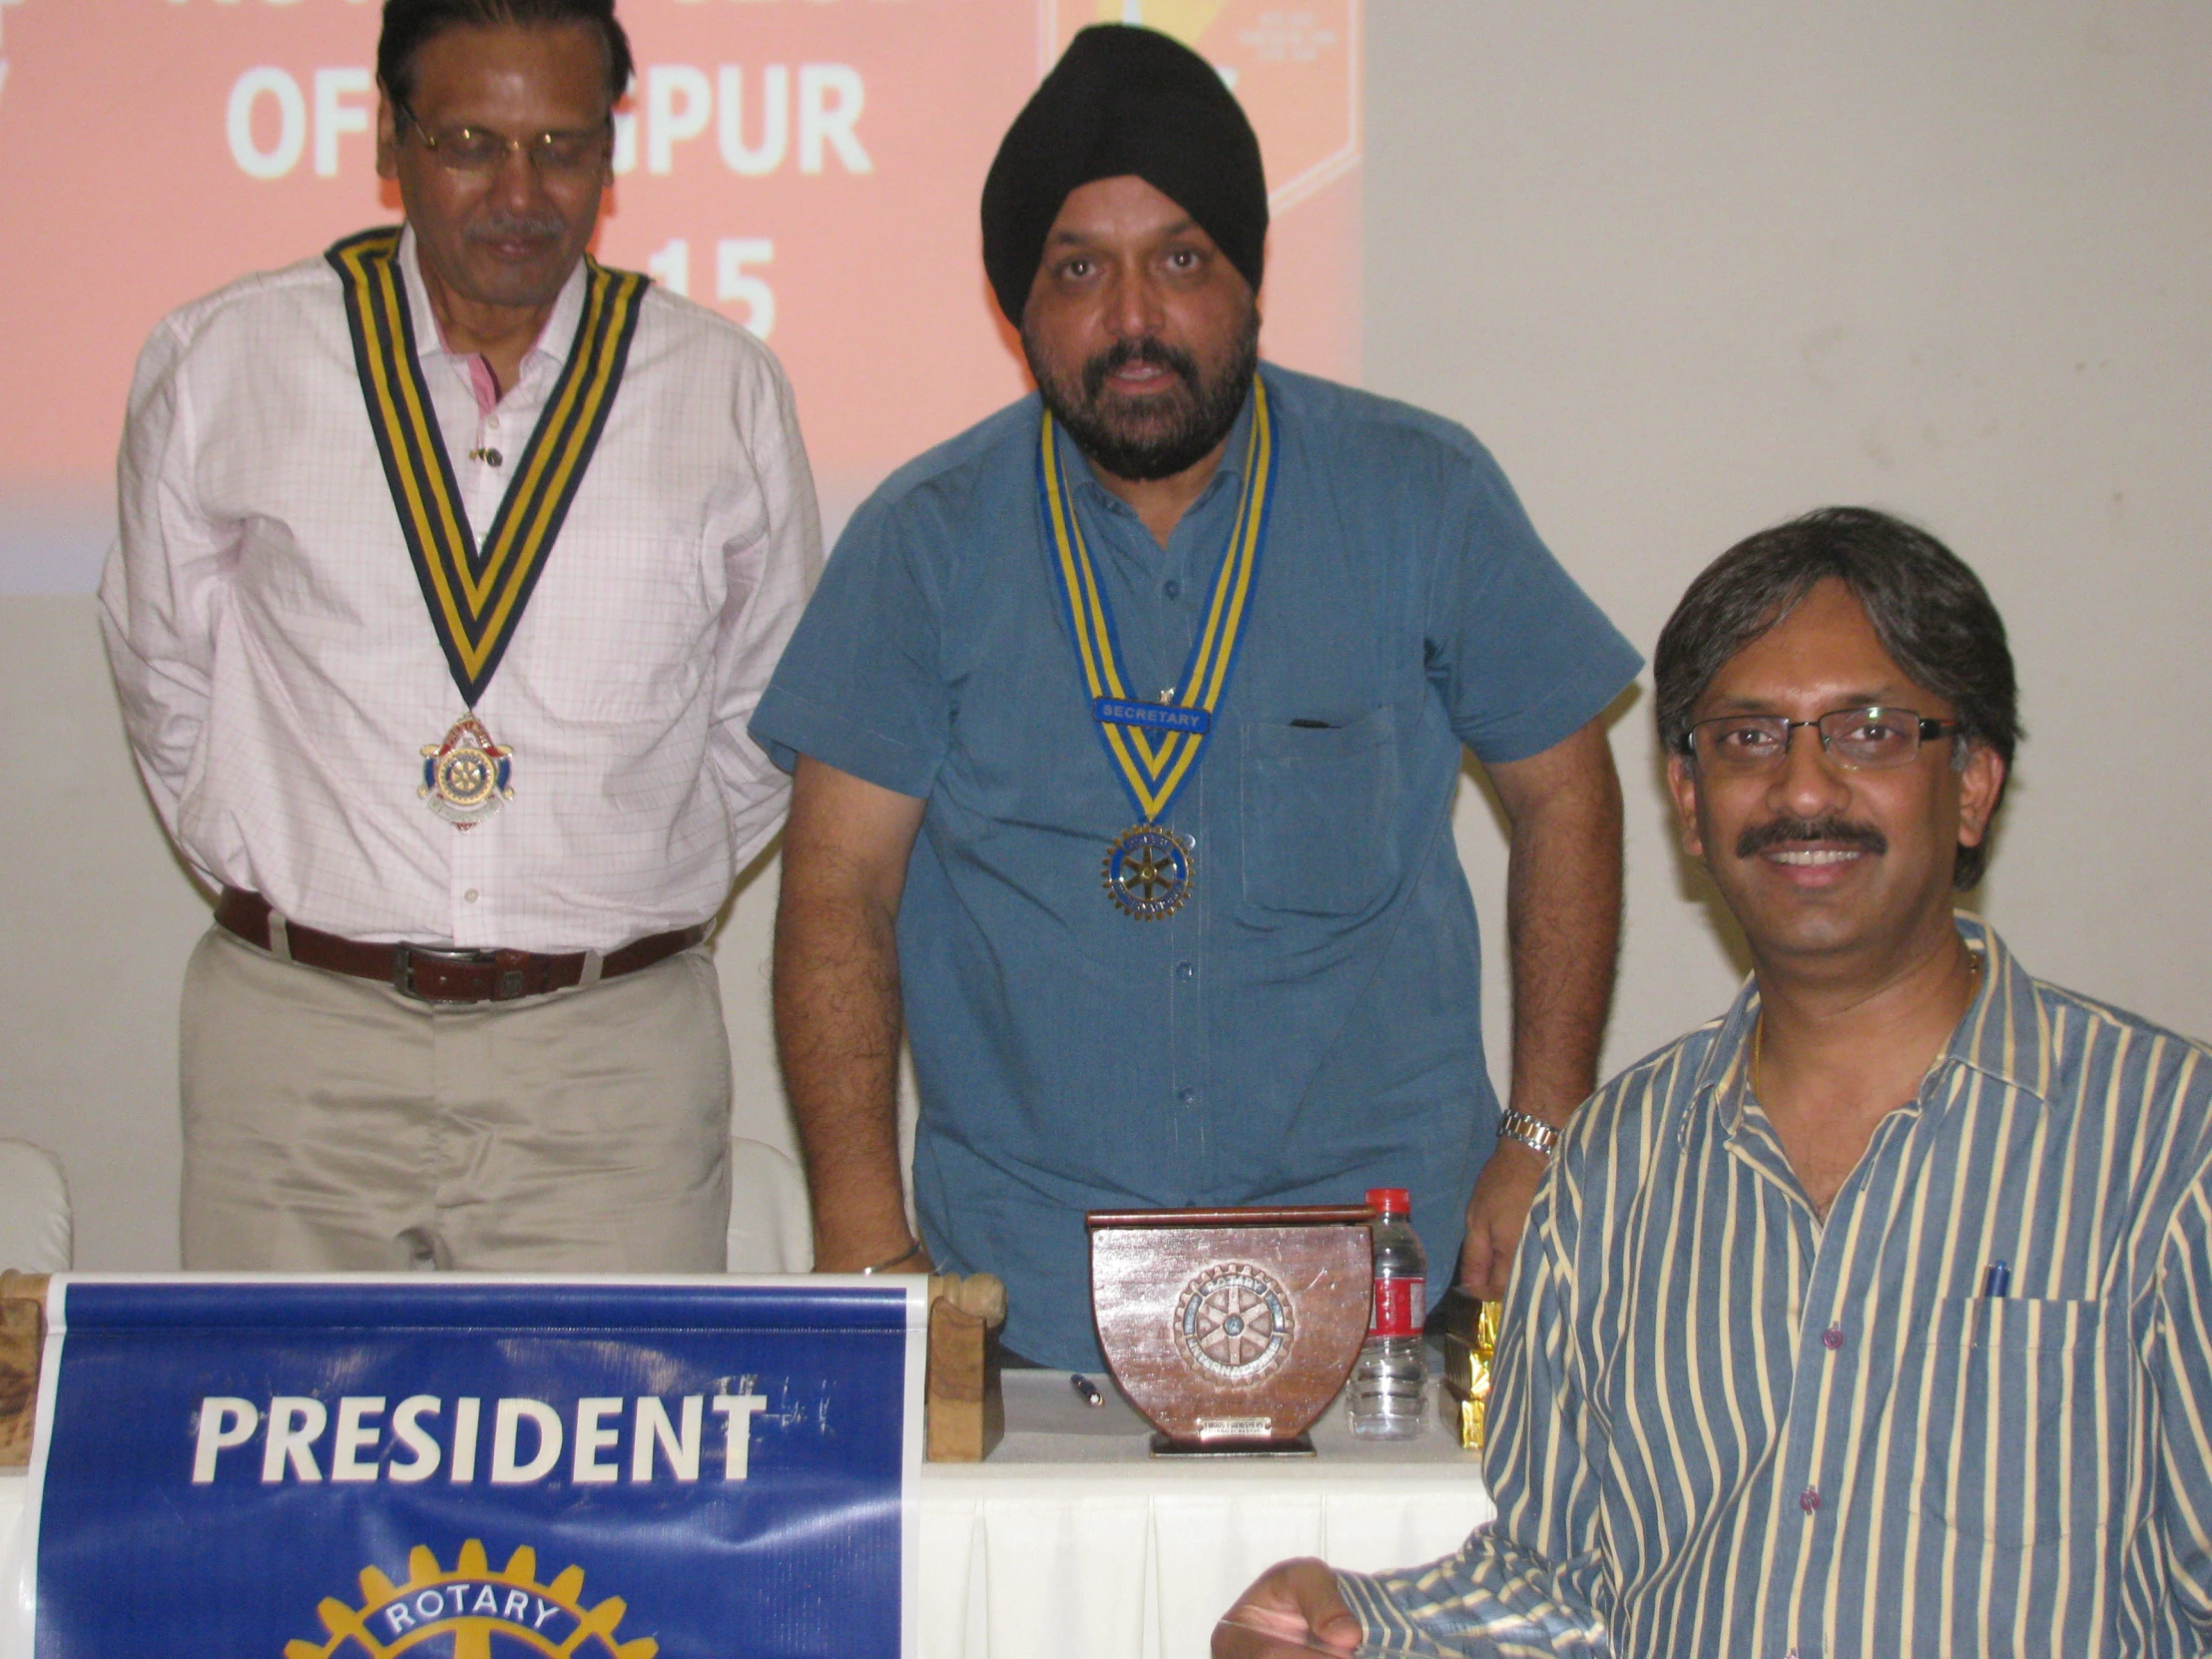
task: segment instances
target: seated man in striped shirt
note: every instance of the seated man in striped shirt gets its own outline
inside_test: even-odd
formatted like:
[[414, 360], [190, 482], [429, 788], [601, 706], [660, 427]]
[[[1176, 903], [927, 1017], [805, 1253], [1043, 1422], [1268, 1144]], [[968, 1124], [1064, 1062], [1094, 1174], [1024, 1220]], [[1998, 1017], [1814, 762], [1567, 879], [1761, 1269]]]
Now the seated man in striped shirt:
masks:
[[1984, 923], [1951, 907], [1951, 891], [1976, 881], [2017, 736], [2013, 671], [2001, 622], [1973, 573], [1929, 536], [1873, 511], [1835, 508], [1751, 537], [1699, 577], [1662, 633], [1655, 661], [1657, 717], [1685, 848], [1703, 860], [1749, 942], [1756, 973], [1727, 1013], [1612, 1080], [1574, 1117], [1540, 1189], [1511, 1278], [1485, 1470], [1498, 1515], [1444, 1561], [1389, 1574], [1335, 1574], [1318, 1561], [1283, 1563], [1254, 1585], [1216, 1634], [1217, 1659], [1298, 1652], [1796, 1656], [2204, 1654], [2212, 1645], [2212, 1063], [2204, 1047], [2033, 978]]

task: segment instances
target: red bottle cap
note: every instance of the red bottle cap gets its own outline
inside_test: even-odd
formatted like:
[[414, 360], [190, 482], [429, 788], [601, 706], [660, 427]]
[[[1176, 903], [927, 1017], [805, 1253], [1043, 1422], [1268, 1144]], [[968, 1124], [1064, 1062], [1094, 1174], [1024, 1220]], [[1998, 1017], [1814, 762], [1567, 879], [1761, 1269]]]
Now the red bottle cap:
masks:
[[1382, 1214], [1408, 1215], [1410, 1206], [1409, 1191], [1405, 1189], [1389, 1188], [1367, 1189], [1366, 1200], [1369, 1207]]

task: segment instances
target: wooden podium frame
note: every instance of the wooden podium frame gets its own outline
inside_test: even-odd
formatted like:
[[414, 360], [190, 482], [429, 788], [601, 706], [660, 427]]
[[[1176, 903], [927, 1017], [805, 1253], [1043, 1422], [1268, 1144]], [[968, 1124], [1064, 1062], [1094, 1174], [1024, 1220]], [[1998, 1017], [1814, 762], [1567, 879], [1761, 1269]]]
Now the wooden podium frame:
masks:
[[[932, 1276], [925, 1394], [925, 1459], [934, 1462], [980, 1462], [1004, 1435], [1004, 1414], [995, 1332], [1004, 1321], [1005, 1289], [994, 1276]], [[0, 1470], [27, 1467], [32, 1449], [45, 1331], [45, 1307], [49, 1276], [0, 1271]]]

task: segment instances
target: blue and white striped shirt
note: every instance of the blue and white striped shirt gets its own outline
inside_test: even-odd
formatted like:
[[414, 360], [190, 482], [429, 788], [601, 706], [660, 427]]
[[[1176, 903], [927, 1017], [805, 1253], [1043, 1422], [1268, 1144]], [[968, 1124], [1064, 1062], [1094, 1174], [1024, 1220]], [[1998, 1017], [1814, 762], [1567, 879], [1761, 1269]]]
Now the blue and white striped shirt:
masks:
[[[1420, 1569], [1343, 1579], [1375, 1652], [1892, 1658], [1898, 1655], [2172, 1655], [2212, 1653], [2212, 1055], [2204, 1047], [2029, 977], [1985, 926], [1961, 914], [1960, 933], [1985, 959], [1976, 998], [1915, 1099], [1884, 1118], [1824, 1223], [1816, 1217], [1746, 1079], [1758, 994], [1749, 985], [1728, 1013], [1611, 1081], [1576, 1117], [1529, 1217], [1501, 1338], [1487, 1474], [1499, 1514], [1455, 1555]], [[1989, 1264], [2009, 1264], [2009, 1295], [1985, 1296]]]

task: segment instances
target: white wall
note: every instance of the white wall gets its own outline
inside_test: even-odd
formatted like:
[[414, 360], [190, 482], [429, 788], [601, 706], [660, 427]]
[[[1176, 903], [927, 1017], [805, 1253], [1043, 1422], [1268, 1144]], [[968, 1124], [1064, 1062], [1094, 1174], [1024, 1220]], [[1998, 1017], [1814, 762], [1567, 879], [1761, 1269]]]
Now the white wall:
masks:
[[[1369, 0], [1368, 383], [1463, 419], [1494, 448], [1559, 554], [1644, 649], [1694, 571], [1743, 533], [1820, 502], [1869, 501], [1925, 522], [1980, 570], [2011, 626], [2029, 730], [1982, 906], [2034, 969], [2196, 1033], [2212, 1032], [2208, 836], [2212, 501], [2212, 9], [2200, 4], [1718, 0], [1669, 7]], [[175, 1013], [178, 978], [205, 911], [159, 839], [121, 744], [88, 598], [0, 600], [0, 1135], [24, 1133], [62, 1152], [77, 1190], [81, 1267], [175, 1265]], [[1736, 974], [1693, 877], [1671, 849], [1642, 695], [1615, 733], [1629, 798], [1629, 935], [1608, 1064], [1626, 1062], [1721, 1006]], [[766, 942], [774, 868], [740, 893], [721, 952], [745, 1124], [767, 1139], [787, 1137], [767, 1046]], [[1471, 789], [1461, 811], [1461, 845], [1494, 940], [1502, 861], [1489, 814]], [[1488, 1029], [1506, 1029], [1493, 963]]]
[[[1645, 653], [1695, 571], [1745, 533], [1822, 502], [1865, 501], [1924, 522], [1980, 572], [2009, 624], [2028, 729], [1980, 905], [2034, 972], [2212, 1036], [2212, 914], [2208, 631], [2212, 616], [2212, 7], [2189, 3], [1699, 0], [1671, 6], [1382, 1], [1371, 8], [1367, 255], [1367, 383], [1464, 419], [1497, 453], [1551, 544]], [[1607, 1064], [1622, 1065], [1722, 1006], [1735, 975], [1663, 819], [1647, 688], [1615, 732], [1629, 804], [1628, 938]], [[1494, 939], [1501, 857], [1484, 814], [1463, 810], [1461, 845]], [[1504, 1030], [1494, 975], [1486, 1029]]]

